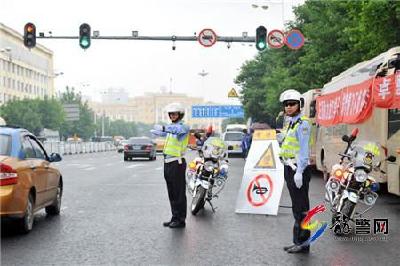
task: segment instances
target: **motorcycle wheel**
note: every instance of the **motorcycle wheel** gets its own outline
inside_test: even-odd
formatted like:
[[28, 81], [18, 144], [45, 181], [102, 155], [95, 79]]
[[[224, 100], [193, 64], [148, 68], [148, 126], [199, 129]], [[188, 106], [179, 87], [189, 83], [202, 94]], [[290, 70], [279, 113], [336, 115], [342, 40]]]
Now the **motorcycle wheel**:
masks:
[[352, 202], [348, 200], [346, 200], [343, 205], [342, 211], [343, 212], [341, 213], [349, 219], [353, 218], [351, 217], [355, 207], [355, 203]]
[[199, 211], [201, 209], [204, 207], [205, 203], [206, 190], [201, 186], [200, 186], [196, 188], [196, 194], [194, 198], [193, 196], [191, 207], [191, 213], [194, 215], [196, 215]]

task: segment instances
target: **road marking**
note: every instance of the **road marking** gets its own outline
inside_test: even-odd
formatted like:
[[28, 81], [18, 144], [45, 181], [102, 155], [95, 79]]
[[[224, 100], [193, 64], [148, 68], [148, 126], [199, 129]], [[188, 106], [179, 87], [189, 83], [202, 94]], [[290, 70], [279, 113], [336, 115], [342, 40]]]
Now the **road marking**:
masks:
[[134, 164], [136, 165], [132, 165], [125, 167], [129, 169], [130, 169], [140, 166], [144, 166], [141, 164]]
[[154, 170], [162, 170], [163, 168], [164, 167], [159, 167]]
[[88, 168], [84, 168], [81, 170], [89, 171], [94, 170], [97, 168], [95, 167], [90, 167]]

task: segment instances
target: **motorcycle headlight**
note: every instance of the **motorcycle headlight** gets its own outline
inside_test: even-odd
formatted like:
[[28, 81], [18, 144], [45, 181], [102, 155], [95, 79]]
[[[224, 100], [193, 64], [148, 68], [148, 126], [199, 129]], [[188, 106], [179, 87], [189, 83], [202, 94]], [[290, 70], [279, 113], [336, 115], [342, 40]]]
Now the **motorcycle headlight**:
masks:
[[357, 182], [365, 182], [367, 180], [368, 176], [368, 175], [364, 170], [360, 169], [359, 169], [355, 171], [354, 175]]
[[212, 174], [214, 167], [214, 166], [212, 162], [209, 161], [204, 164], [204, 168], [207, 172], [211, 172]]

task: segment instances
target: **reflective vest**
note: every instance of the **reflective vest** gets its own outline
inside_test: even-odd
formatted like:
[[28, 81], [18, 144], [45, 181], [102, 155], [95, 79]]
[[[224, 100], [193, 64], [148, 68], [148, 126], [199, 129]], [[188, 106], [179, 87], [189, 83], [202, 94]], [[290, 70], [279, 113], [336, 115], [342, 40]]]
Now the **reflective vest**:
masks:
[[[296, 158], [299, 153], [300, 147], [299, 141], [298, 140], [296, 136], [296, 132], [299, 126], [302, 122], [303, 121], [309, 121], [308, 117], [304, 116], [303, 115], [300, 119], [295, 122], [294, 127], [293, 125], [287, 128], [286, 131], [286, 135], [283, 142], [281, 146], [281, 150], [279, 155], [283, 158], [287, 159], [290, 158]], [[312, 138], [310, 133], [309, 146], [310, 146], [312, 142]]]
[[184, 139], [180, 140], [177, 139], [177, 136], [170, 133], [168, 133], [164, 147], [163, 153], [170, 156], [175, 157], [182, 157], [185, 153], [186, 152], [189, 139], [189, 134], [186, 135]]

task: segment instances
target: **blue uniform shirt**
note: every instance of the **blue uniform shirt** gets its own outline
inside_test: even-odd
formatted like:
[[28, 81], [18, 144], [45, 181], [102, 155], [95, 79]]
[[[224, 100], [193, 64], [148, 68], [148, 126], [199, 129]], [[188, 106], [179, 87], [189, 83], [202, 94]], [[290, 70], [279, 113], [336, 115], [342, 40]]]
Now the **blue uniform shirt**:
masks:
[[[297, 139], [298, 139], [300, 147], [299, 154], [297, 158], [297, 168], [296, 173], [300, 173], [302, 174], [304, 170], [308, 165], [309, 161], [309, 142], [311, 134], [311, 127], [309, 121], [303, 120], [302, 120], [297, 129], [295, 133]], [[290, 123], [294, 123], [301, 118], [302, 114], [299, 114], [294, 117], [291, 117], [290, 122]]]

